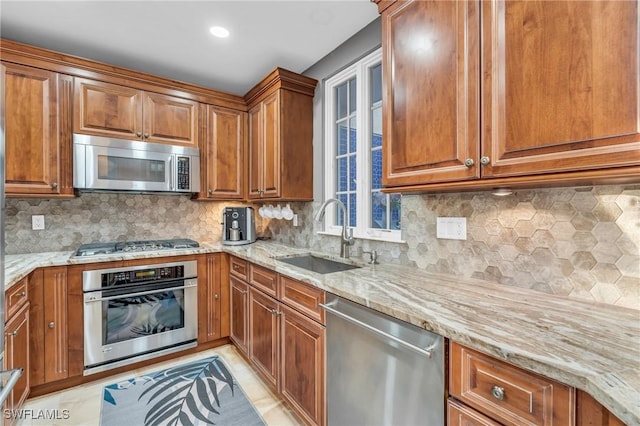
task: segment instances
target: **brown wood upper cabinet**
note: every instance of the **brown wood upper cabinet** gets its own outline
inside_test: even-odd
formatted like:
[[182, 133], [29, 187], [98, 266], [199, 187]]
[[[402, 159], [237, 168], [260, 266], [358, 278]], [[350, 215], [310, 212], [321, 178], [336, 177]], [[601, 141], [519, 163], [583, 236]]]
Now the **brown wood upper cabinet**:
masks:
[[228, 200], [245, 198], [245, 182], [244, 178], [245, 170], [244, 156], [246, 143], [246, 126], [247, 116], [245, 112], [201, 104], [200, 109], [201, 135], [200, 139], [201, 149], [202, 190], [197, 199], [219, 199]]
[[68, 76], [36, 68], [6, 62], [2, 62], [0, 81], [4, 80], [4, 87], [6, 163], [6, 196], [37, 197], [73, 197], [71, 163], [71, 107], [72, 79]]
[[635, 181], [640, 175], [639, 89], [638, 2], [542, 1], [475, 1], [443, 2], [435, 1], [380, 1], [378, 5], [382, 13], [384, 73], [385, 77], [383, 183], [394, 190], [475, 189], [502, 186], [527, 186], [586, 182]]
[[160, 143], [190, 146], [197, 146], [197, 134], [198, 102], [164, 94], [153, 93], [114, 84], [86, 79], [76, 78], [74, 89], [75, 98], [74, 107], [74, 132], [101, 136]]
[[249, 109], [248, 166], [248, 198], [255, 200], [313, 200], [312, 152], [313, 94], [318, 81], [278, 68], [257, 85], [245, 96]]

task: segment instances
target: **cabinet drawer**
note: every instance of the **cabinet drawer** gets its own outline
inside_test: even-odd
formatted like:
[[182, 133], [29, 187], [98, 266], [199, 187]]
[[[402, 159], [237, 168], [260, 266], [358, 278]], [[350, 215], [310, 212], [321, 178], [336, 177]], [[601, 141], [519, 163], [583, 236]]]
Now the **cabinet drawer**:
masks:
[[447, 402], [447, 417], [449, 426], [500, 426], [500, 424], [492, 420], [473, 409], [462, 404], [450, 398]]
[[277, 272], [253, 264], [249, 264], [249, 283], [272, 297], [277, 297]]
[[28, 279], [29, 278], [25, 277], [11, 287], [5, 294], [5, 320], [8, 319], [24, 305], [28, 300]]
[[506, 425], [572, 425], [574, 420], [575, 390], [570, 387], [511, 365], [452, 342], [450, 346], [450, 393], [458, 399], [494, 419]]
[[325, 295], [324, 291], [307, 284], [280, 274], [279, 279], [279, 284], [280, 300], [318, 322], [325, 325], [325, 317], [324, 310], [319, 307], [319, 304], [325, 303]]
[[248, 263], [244, 260], [230, 255], [230, 273], [241, 278], [246, 281], [248, 277]]

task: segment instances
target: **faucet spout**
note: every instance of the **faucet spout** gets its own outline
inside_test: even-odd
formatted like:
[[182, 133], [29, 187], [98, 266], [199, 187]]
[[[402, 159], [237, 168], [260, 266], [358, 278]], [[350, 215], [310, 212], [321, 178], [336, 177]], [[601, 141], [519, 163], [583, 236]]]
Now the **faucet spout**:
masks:
[[349, 248], [354, 244], [354, 240], [352, 232], [352, 229], [347, 227], [347, 211], [345, 205], [340, 200], [333, 198], [329, 198], [321, 205], [319, 209], [314, 216], [314, 219], [318, 221], [322, 220], [324, 217], [326, 209], [329, 204], [335, 203], [341, 208], [343, 215], [343, 222], [341, 240], [341, 251], [340, 256], [344, 258], [349, 258], [350, 254]]

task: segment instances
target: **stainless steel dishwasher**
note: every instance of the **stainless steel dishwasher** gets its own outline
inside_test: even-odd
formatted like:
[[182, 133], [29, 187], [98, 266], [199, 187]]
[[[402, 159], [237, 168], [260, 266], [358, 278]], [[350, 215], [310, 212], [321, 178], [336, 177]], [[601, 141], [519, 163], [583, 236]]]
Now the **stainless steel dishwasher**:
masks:
[[327, 416], [329, 426], [387, 425], [400, 426], [420, 425], [435, 426], [445, 425], [444, 356], [444, 341], [443, 337], [334, 295], [329, 296], [325, 305], [321, 305], [327, 312], [326, 328]]

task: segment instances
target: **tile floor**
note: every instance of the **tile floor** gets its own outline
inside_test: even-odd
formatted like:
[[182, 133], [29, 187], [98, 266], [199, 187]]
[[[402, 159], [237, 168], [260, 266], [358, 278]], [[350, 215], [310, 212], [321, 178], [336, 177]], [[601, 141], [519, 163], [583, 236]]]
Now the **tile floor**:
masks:
[[268, 425], [286, 426], [300, 424], [296, 418], [276, 394], [271, 391], [260, 379], [233, 345], [226, 345], [220, 347], [148, 366], [140, 369], [116, 375], [62, 391], [27, 400], [24, 409], [33, 415], [30, 417], [37, 417], [39, 410], [43, 410], [51, 416], [60, 418], [65, 417], [63, 410], [68, 410], [68, 418], [59, 420], [41, 419], [21, 419], [16, 426], [62, 426], [99, 425], [103, 389], [106, 385], [165, 368], [218, 354], [222, 357], [232, 374]]

